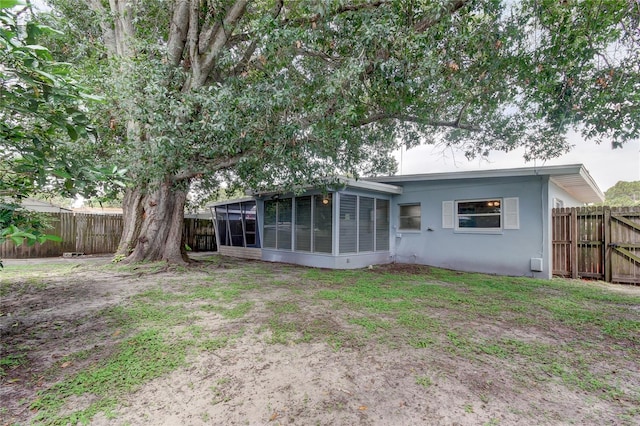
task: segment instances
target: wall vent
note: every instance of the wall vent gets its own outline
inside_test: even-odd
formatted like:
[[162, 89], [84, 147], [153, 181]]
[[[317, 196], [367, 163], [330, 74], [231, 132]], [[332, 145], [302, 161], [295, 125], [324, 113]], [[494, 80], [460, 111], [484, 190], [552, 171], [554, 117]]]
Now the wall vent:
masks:
[[531, 258], [530, 263], [530, 267], [531, 271], [538, 272], [542, 272], [543, 270], [543, 259], [541, 258]]

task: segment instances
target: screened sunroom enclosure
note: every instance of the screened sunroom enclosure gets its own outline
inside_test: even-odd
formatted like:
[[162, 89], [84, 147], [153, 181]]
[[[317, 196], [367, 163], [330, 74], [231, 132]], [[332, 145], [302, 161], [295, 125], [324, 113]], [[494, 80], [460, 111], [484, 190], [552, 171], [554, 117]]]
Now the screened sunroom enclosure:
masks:
[[[344, 186], [338, 190], [323, 192], [310, 190], [300, 195], [286, 194], [274, 194], [258, 195], [254, 198], [218, 203], [211, 207], [216, 224], [218, 246], [221, 254], [258, 258], [257, 251], [262, 260], [284, 262], [319, 267], [349, 269], [390, 262], [390, 237], [391, 195], [401, 193], [401, 189], [392, 185], [346, 180]], [[252, 223], [258, 224], [253, 234]]]
[[221, 254], [251, 258], [257, 259], [261, 259], [260, 246], [260, 235], [257, 224], [257, 204], [255, 199], [243, 199], [231, 202], [214, 204], [211, 208], [215, 229], [218, 250]]

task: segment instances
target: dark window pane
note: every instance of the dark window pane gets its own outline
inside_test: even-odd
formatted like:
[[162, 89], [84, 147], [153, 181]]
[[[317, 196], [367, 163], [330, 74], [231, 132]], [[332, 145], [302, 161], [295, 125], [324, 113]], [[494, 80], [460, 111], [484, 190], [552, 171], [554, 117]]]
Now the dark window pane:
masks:
[[414, 205], [400, 205], [399, 230], [421, 230], [421, 207], [418, 203]]
[[458, 228], [465, 229], [499, 229], [501, 226], [501, 200], [497, 199], [463, 202], [457, 202], [457, 214]]
[[458, 215], [475, 214], [483, 214], [500, 213], [501, 204], [500, 200], [488, 200], [484, 201], [460, 202], [458, 204]]

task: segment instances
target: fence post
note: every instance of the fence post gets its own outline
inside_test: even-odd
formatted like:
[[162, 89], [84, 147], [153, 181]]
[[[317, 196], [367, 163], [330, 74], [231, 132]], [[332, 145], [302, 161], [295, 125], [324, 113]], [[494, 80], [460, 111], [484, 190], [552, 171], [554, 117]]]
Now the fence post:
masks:
[[603, 214], [603, 244], [604, 254], [603, 258], [604, 266], [604, 279], [607, 283], [612, 281], [611, 248], [609, 245], [611, 241], [611, 211], [610, 207], [605, 207]]
[[571, 208], [570, 223], [570, 233], [571, 239], [570, 252], [570, 256], [571, 278], [578, 278], [578, 216], [578, 208]]

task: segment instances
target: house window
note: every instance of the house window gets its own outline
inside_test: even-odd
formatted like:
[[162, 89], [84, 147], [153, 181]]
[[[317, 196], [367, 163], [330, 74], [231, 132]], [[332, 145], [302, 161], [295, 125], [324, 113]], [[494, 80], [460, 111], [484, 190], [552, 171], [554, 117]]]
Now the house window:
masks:
[[456, 202], [456, 229], [467, 230], [479, 229], [486, 230], [500, 230], [502, 226], [501, 224], [502, 216], [502, 199], [487, 199], [483, 200], [463, 201]]
[[399, 226], [399, 230], [404, 231], [419, 231], [421, 228], [421, 204], [406, 204], [404, 205], [400, 205]]

